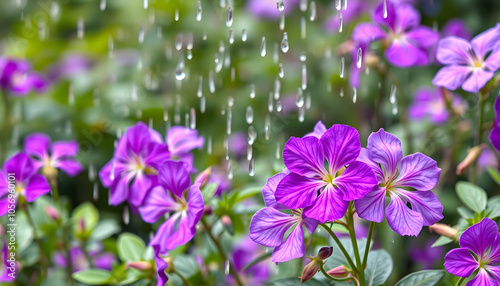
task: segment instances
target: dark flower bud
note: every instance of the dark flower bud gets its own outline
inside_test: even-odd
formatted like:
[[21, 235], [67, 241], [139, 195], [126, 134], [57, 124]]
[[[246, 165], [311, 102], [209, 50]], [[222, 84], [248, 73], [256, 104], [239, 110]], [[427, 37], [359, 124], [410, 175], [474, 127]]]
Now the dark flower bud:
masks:
[[324, 260], [328, 258], [332, 255], [333, 251], [333, 247], [322, 247], [319, 251], [317, 256], [315, 257], [320, 260]]
[[209, 205], [205, 205], [203, 211], [203, 215], [211, 215], [213, 212], [212, 207]]
[[323, 262], [322, 261], [315, 258], [312, 258], [310, 262], [304, 267], [301, 278], [301, 283], [302, 283], [312, 278], [321, 268], [323, 264]]

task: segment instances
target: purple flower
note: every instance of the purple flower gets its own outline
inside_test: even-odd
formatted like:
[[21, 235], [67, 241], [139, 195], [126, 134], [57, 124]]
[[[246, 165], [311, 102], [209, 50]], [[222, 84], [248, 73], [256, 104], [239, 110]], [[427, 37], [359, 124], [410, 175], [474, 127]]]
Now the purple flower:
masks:
[[224, 193], [228, 191], [229, 191], [232, 186], [231, 181], [227, 179], [227, 177], [226, 172], [223, 172], [220, 168], [214, 167], [216, 168], [212, 168], [212, 170], [208, 180], [208, 183], [216, 183], [218, 184], [216, 192], [213, 194], [216, 196], [221, 196], [223, 192]]
[[323, 121], [318, 121], [315, 126], [313, 130], [313, 132], [311, 132], [305, 135], [304, 137], [311, 136], [313, 136], [319, 139], [321, 139], [322, 135], [327, 131], [326, 126], [321, 122]]
[[[93, 263], [94, 268], [107, 270], [111, 270], [113, 263], [117, 260], [114, 254], [110, 252], [103, 252], [102, 245], [98, 245], [98, 248], [89, 252], [89, 255]], [[75, 246], [70, 249], [71, 264], [74, 273], [81, 270], [89, 269], [90, 266], [82, 248], [78, 246]], [[54, 262], [58, 267], [65, 268], [67, 265], [67, 254], [58, 252], [54, 257]]]
[[[268, 18], [275, 19], [280, 17], [280, 12], [277, 7], [277, 1], [273, 0], [252, 0], [247, 2], [246, 7], [249, 12], [254, 15], [260, 18]], [[297, 5], [299, 1], [297, 0], [284, 0], [284, 13], [287, 14], [294, 10]]]
[[410, 255], [413, 262], [417, 263], [423, 266], [423, 269], [432, 269], [438, 261], [442, 259], [443, 255], [443, 246], [436, 247], [432, 247], [433, 242], [431, 241], [425, 244], [427, 245], [421, 247], [416, 245], [411, 247]]
[[31, 156], [36, 169], [45, 168], [51, 168], [51, 167], [60, 169], [67, 174], [71, 176], [75, 176], [83, 170], [83, 166], [78, 161], [74, 159], [78, 152], [79, 147], [77, 141], [58, 141], [51, 144], [51, 140], [50, 137], [42, 133], [33, 133], [25, 138], [24, 147], [25, 152]]
[[173, 126], [167, 131], [166, 142], [172, 159], [177, 159], [186, 163], [188, 168], [188, 172], [197, 172], [193, 167], [193, 155], [189, 152], [194, 149], [203, 147], [204, 141], [203, 137], [199, 136], [197, 130], [193, 130], [182, 126]]
[[185, 163], [169, 160], [160, 167], [158, 174], [158, 180], [160, 184], [152, 189], [150, 193], [139, 210], [143, 220], [149, 223], [154, 223], [167, 213], [172, 213], [169, 217], [159, 228], [156, 234], [149, 244], [153, 246], [158, 246], [161, 253], [174, 249], [178, 246], [183, 245], [192, 239], [196, 232], [195, 227], [201, 217], [204, 205], [199, 183], [192, 185]]
[[469, 277], [474, 271], [478, 270], [476, 277], [467, 283], [467, 286], [479, 285], [482, 286], [492, 286], [500, 284], [500, 266], [497, 265], [500, 263], [500, 236], [498, 227], [495, 221], [485, 217], [481, 222], [470, 227], [461, 235], [459, 243], [461, 247], [450, 251], [445, 257], [445, 261], [444, 265], [447, 271], [452, 274], [461, 277]]
[[497, 97], [497, 98], [495, 102], [495, 108], [496, 116], [494, 122], [494, 126], [490, 134], [490, 139], [494, 147], [500, 152], [500, 97]]
[[129, 128], [119, 141], [113, 157], [103, 168], [99, 174], [102, 183], [105, 187], [110, 188], [109, 204], [114, 205], [118, 205], [126, 200], [132, 205], [137, 207], [141, 205], [151, 188], [157, 185], [157, 178], [158, 168], [169, 158], [170, 154], [166, 145], [162, 143], [161, 137], [159, 133], [148, 128], [146, 124], [139, 122], [134, 126]]
[[[284, 162], [290, 173], [281, 180], [277, 187], [275, 195], [277, 202], [286, 206], [291, 209], [304, 209], [304, 215], [317, 220], [322, 223], [342, 218], [347, 210], [349, 201], [362, 198], [372, 189], [377, 182], [375, 175], [368, 165], [357, 160], [361, 147], [359, 139], [359, 134], [354, 128], [344, 125], [334, 125], [319, 138], [308, 136], [301, 138], [291, 137], [285, 145], [283, 156]], [[328, 163], [327, 169], [324, 164], [325, 158]]]
[[439, 62], [446, 65], [439, 70], [433, 80], [433, 84], [437, 86], [441, 86], [451, 90], [454, 90], [461, 86], [463, 90], [476, 93], [494, 76], [494, 72], [500, 67], [500, 44], [498, 44], [500, 40], [500, 23], [496, 26], [478, 35], [470, 41], [460, 38], [451, 36], [440, 40], [438, 46], [436, 57]]
[[70, 78], [81, 74], [91, 69], [94, 63], [87, 57], [83, 55], [77, 54], [68, 54], [63, 57], [64, 58], [51, 68], [49, 75], [51, 81], [55, 81], [61, 78]]
[[472, 36], [470, 31], [463, 20], [459, 19], [451, 19], [444, 25], [441, 32], [441, 36], [443, 37], [450, 36], [454, 36], [462, 38], [468, 40], [470, 40]]
[[384, 19], [383, 2], [379, 3], [372, 15], [373, 20], [377, 23], [360, 23], [354, 29], [352, 38], [359, 44], [368, 44], [374, 41], [382, 40], [385, 47], [385, 55], [388, 61], [393, 65], [399, 67], [403, 67], [427, 65], [429, 61], [428, 49], [432, 47], [439, 39], [439, 35], [430, 28], [424, 26], [420, 26], [420, 14], [411, 6], [406, 4], [396, 5], [387, 0], [387, 17]]
[[[18, 270], [18, 264], [15, 260], [14, 258], [14, 261], [7, 261], [10, 259], [7, 240], [3, 239], [3, 245], [2, 250], [0, 254], [0, 258], [2, 262], [0, 265], [1, 265], [0, 270], [0, 282], [10, 282], [14, 281], [14, 277], [13, 276], [11, 276], [16, 274]], [[15, 269], [14, 273], [10, 270]]]
[[[247, 238], [238, 243], [238, 244], [234, 249], [232, 253], [232, 260], [236, 271], [240, 273], [240, 277], [243, 281], [245, 285], [265, 286], [268, 280], [271, 276], [269, 264], [262, 262], [253, 265], [247, 269], [243, 271], [242, 270], [245, 266], [261, 255], [261, 250], [256, 243], [251, 240]], [[227, 285], [235, 285], [235, 280], [231, 275], [226, 276]]]
[[477, 160], [477, 165], [479, 169], [482, 173], [483, 172], [489, 167], [496, 168], [494, 169], [499, 169], [499, 162], [495, 154], [495, 151], [487, 147], [486, 147], [482, 149], [481, 154]]
[[[4, 169], [0, 171], [0, 216], [5, 215], [8, 211], [9, 206], [17, 204], [18, 198], [20, 196], [25, 198], [27, 202], [32, 202], [39, 197], [50, 192], [50, 187], [44, 176], [37, 174], [37, 169], [28, 155], [23, 152], [19, 152], [8, 158], [4, 165]], [[13, 176], [15, 185], [15, 192], [12, 198], [9, 189], [11, 182], [10, 177]]]
[[43, 92], [46, 87], [46, 80], [39, 74], [31, 71], [31, 67], [30, 63], [24, 60], [7, 58], [5, 57], [0, 57], [0, 89], [10, 92], [18, 96], [25, 96], [34, 89], [38, 92]]
[[[428, 117], [432, 123], [438, 124], [442, 124], [446, 123], [450, 115], [443, 97], [441, 89], [422, 88], [417, 91], [415, 97], [414, 101], [409, 108], [409, 116], [414, 119], [419, 120], [423, 119], [424, 117]], [[450, 93], [453, 108], [463, 110], [465, 111], [466, 103], [457, 95]]]
[[[153, 246], [154, 254], [154, 258], [156, 266], [157, 276], [158, 274], [157, 281], [157, 286], [164, 286], [168, 280], [168, 278], [165, 272], [168, 266], [168, 263], [162, 258], [160, 253], [159, 246], [155, 245], [157, 246]], [[163, 253], [163, 255], [167, 255], [167, 253]]]
[[[423, 226], [431, 225], [443, 218], [442, 214], [443, 208], [436, 195], [430, 191], [437, 183], [441, 170], [435, 161], [419, 152], [403, 158], [400, 139], [381, 129], [369, 136], [367, 149], [362, 149], [358, 159], [371, 166], [377, 177], [379, 185], [363, 198], [355, 201], [356, 211], [360, 217], [370, 221], [381, 222], [384, 218], [385, 198], [389, 195], [391, 200], [385, 212], [389, 226], [400, 235], [417, 235]], [[417, 190], [411, 192], [409, 188]]]
[[[283, 262], [296, 258], [302, 257], [305, 253], [304, 234], [303, 225], [312, 234], [318, 225], [318, 221], [303, 215], [303, 209], [298, 209], [292, 210], [292, 215], [281, 212], [279, 210], [287, 209], [287, 207], [276, 202], [275, 193], [278, 184], [288, 175], [284, 173], [279, 173], [269, 179], [263, 189], [263, 196], [266, 207], [258, 211], [251, 220], [249, 237], [255, 242], [267, 247], [275, 247], [272, 256], [272, 261], [276, 263]], [[289, 233], [288, 237], [283, 241], [285, 233]]]

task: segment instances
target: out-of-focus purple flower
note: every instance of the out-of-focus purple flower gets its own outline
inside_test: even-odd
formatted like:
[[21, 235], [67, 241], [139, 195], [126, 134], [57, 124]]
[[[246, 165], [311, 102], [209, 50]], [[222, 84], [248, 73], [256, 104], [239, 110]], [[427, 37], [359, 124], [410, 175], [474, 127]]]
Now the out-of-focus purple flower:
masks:
[[[312, 234], [315, 230], [318, 224], [317, 220], [304, 216], [303, 209], [298, 209], [292, 210], [292, 215], [278, 211], [287, 209], [287, 207], [276, 202], [275, 193], [277, 187], [281, 180], [286, 177], [286, 173], [279, 173], [269, 179], [263, 189], [263, 196], [266, 207], [258, 211], [251, 220], [249, 237], [255, 242], [267, 247], [275, 247], [272, 256], [272, 261], [276, 263], [283, 262], [296, 258], [302, 257], [305, 253], [304, 234], [303, 225]], [[284, 235], [289, 232], [288, 237], [283, 241]]]
[[[0, 169], [0, 216], [5, 215], [8, 211], [9, 206], [17, 205], [18, 197], [20, 196], [24, 197], [28, 202], [32, 202], [39, 197], [44, 195], [50, 192], [50, 187], [44, 176], [37, 174], [37, 169], [34, 165], [30, 157], [25, 152], [18, 152], [6, 160], [2, 171]], [[13, 178], [15, 190], [14, 195], [9, 192], [12, 181], [11, 178]]]
[[492, 286], [500, 284], [500, 266], [497, 265], [500, 263], [500, 236], [498, 227], [496, 222], [488, 218], [484, 218], [481, 222], [470, 227], [461, 235], [459, 243], [461, 248], [453, 249], [445, 256], [445, 261], [444, 265], [447, 271], [452, 274], [461, 277], [469, 277], [474, 271], [478, 270], [476, 277], [468, 282], [467, 286], [479, 285], [484, 286]]
[[452, 36], [459, 37], [464, 39], [469, 40], [473, 37], [470, 31], [463, 20], [456, 18], [448, 21], [443, 27], [441, 32], [441, 36], [443, 37]]
[[75, 176], [83, 170], [83, 166], [74, 158], [77, 155], [79, 147], [77, 141], [59, 141], [51, 143], [50, 137], [42, 133], [33, 133], [25, 138], [24, 147], [25, 152], [33, 158], [33, 163], [38, 171], [41, 168], [56, 168], [60, 169], [67, 174], [71, 176]]
[[[102, 252], [102, 245], [99, 245], [98, 249], [94, 250], [88, 252], [89, 256], [92, 261], [94, 268], [106, 270], [111, 270], [114, 262], [117, 260], [114, 254], [110, 252]], [[78, 246], [75, 246], [70, 249], [71, 265], [74, 273], [81, 270], [89, 269], [90, 266], [82, 248]], [[54, 256], [53, 260], [56, 265], [61, 268], [65, 268], [67, 265], [67, 253], [63, 253], [58, 252]]]
[[371, 16], [376, 23], [360, 23], [354, 29], [352, 37], [354, 41], [362, 45], [368, 45], [372, 42], [381, 40], [386, 48], [385, 55], [388, 61], [393, 65], [399, 67], [421, 66], [429, 64], [429, 56], [428, 49], [432, 47], [439, 39], [439, 35], [429, 27], [420, 25], [420, 14], [410, 5], [404, 4], [396, 5], [387, 0], [387, 17], [384, 17], [384, 4], [380, 2]]
[[231, 134], [228, 138], [227, 145], [228, 143], [228, 148], [229, 152], [233, 154], [237, 159], [239, 159], [246, 155], [247, 151], [247, 147], [248, 143], [247, 136], [244, 132], [238, 132]]
[[[436, 195], [430, 191], [437, 183], [441, 171], [434, 160], [421, 153], [416, 153], [403, 158], [400, 139], [381, 129], [369, 136], [367, 149], [362, 149], [358, 159], [371, 166], [377, 177], [379, 185], [375, 187], [365, 197], [355, 201], [356, 211], [360, 217], [370, 221], [381, 222], [384, 218], [384, 208], [389, 226], [400, 235], [418, 235], [422, 227], [434, 224], [443, 218], [442, 214], [443, 208]], [[389, 194], [391, 201], [385, 210], [385, 199]], [[417, 191], [411, 191], [407, 188], [415, 189]]]
[[[428, 117], [432, 123], [438, 124], [442, 124], [446, 123], [450, 115], [443, 97], [441, 89], [421, 88], [416, 93], [413, 102], [409, 108], [409, 116], [414, 119], [421, 120], [426, 117]], [[466, 110], [466, 103], [457, 95], [450, 93], [452, 105], [452, 109], [462, 110]]]
[[204, 201], [200, 189], [200, 183], [192, 184], [185, 163], [171, 160], [167, 160], [160, 168], [158, 172], [158, 180], [160, 184], [152, 189], [143, 204], [139, 209], [139, 211], [144, 221], [152, 224], [168, 213], [172, 213], [169, 217], [159, 228], [156, 234], [151, 241], [150, 245], [159, 247], [160, 253], [164, 253], [186, 243], [192, 239], [196, 232], [195, 226], [201, 218], [204, 207]]
[[451, 90], [455, 90], [461, 86], [463, 90], [476, 93], [494, 76], [494, 72], [500, 67], [500, 23], [494, 27], [476, 36], [469, 42], [464, 39], [452, 36], [440, 40], [438, 46], [436, 57], [439, 62], [445, 65], [438, 72], [433, 80], [433, 84], [437, 86], [441, 86]]
[[[285, 145], [283, 153], [284, 162], [290, 173], [281, 180], [277, 187], [275, 195], [277, 202], [286, 206], [291, 209], [299, 209], [304, 208], [304, 216], [316, 219], [322, 223], [342, 218], [347, 210], [349, 201], [359, 199], [371, 191], [378, 181], [371, 169], [367, 164], [356, 160], [361, 149], [359, 134], [356, 129], [345, 125], [334, 125], [319, 138], [308, 136], [301, 138], [291, 137]], [[325, 168], [325, 159], [328, 163], [328, 168]]]
[[499, 169], [500, 166], [496, 156], [493, 150], [487, 147], [486, 147], [482, 149], [481, 154], [477, 160], [477, 165], [480, 170], [483, 171], [490, 167], [497, 169]]
[[202, 148], [204, 143], [204, 138], [198, 135], [198, 131], [181, 126], [172, 126], [168, 131], [166, 137], [166, 142], [172, 159], [177, 159], [181, 161], [186, 163], [189, 172], [196, 172], [193, 166], [193, 156], [190, 152], [197, 148]]
[[15, 280], [15, 276], [17, 272], [18, 268], [18, 264], [15, 259], [15, 255], [13, 258], [9, 255], [10, 253], [8, 249], [8, 245], [7, 240], [4, 239], [3, 242], [2, 250], [0, 253], [0, 258], [2, 262], [0, 265], [0, 282], [11, 282]]
[[423, 269], [433, 269], [435, 265], [443, 256], [443, 246], [436, 247], [432, 247], [432, 241], [426, 244], [426, 245], [422, 247], [415, 245], [411, 247], [410, 255], [412, 259], [412, 261], [421, 265], [422, 265]]
[[[243, 271], [242, 270], [245, 266], [262, 254], [259, 246], [250, 239], [246, 238], [238, 243], [233, 250], [231, 261], [232, 260], [236, 271], [240, 273], [240, 277], [243, 281], [244, 285], [250, 285], [261, 286], [266, 285], [266, 283], [269, 279], [271, 275], [269, 264], [265, 261], [255, 264]], [[233, 277], [229, 275], [226, 278], [227, 285], [235, 285], [235, 281]]]
[[229, 191], [232, 185], [231, 186], [231, 181], [227, 179], [226, 173], [220, 170], [220, 168], [213, 168], [210, 176], [208, 180], [208, 183], [217, 183], [218, 185], [217, 189], [214, 195], [216, 196], [220, 196], [225, 192]]
[[490, 134], [490, 139], [494, 147], [500, 152], [500, 97], [497, 97], [496, 101], [495, 102], [495, 110], [496, 116], [494, 122], [494, 126]]
[[168, 280], [168, 278], [165, 272], [168, 266], [168, 264], [162, 256], [163, 255], [167, 256], [167, 253], [160, 253], [160, 248], [157, 244], [153, 246], [154, 254], [154, 258], [156, 266], [157, 276], [157, 286], [164, 286]]
[[31, 71], [31, 66], [29, 62], [24, 60], [8, 58], [6, 57], [0, 57], [0, 89], [18, 96], [24, 96], [33, 90], [37, 92], [43, 92], [47, 85], [46, 80], [38, 73]]
[[335, 15], [333, 15], [326, 21], [324, 26], [326, 31], [333, 33], [339, 31], [340, 23], [340, 13], [342, 17], [343, 28], [363, 13], [367, 11], [369, 6], [367, 1], [359, 0], [349, 0], [346, 11], [342, 9]]
[[[277, 1], [273, 0], [250, 0], [252, 1], [247, 1], [246, 8], [249, 12], [257, 17], [262, 18], [268, 18], [275, 19], [280, 17], [280, 12], [277, 6]], [[287, 14], [294, 10], [300, 0], [285, 0], [281, 2], [283, 2], [284, 6], [284, 13]]]
[[91, 69], [93, 65], [92, 60], [84, 55], [78, 54], [69, 54], [64, 56], [62, 60], [61, 60], [51, 68], [49, 73], [49, 77], [51, 81], [55, 81], [61, 78], [70, 78], [81, 74]]
[[144, 122], [139, 122], [134, 126], [129, 128], [119, 141], [113, 157], [101, 170], [99, 174], [102, 183], [105, 187], [110, 188], [109, 204], [114, 205], [118, 205], [126, 200], [132, 205], [136, 207], [140, 206], [151, 189], [157, 185], [157, 177], [158, 169], [170, 156], [167, 145], [162, 143], [161, 137], [159, 133], [149, 128]]

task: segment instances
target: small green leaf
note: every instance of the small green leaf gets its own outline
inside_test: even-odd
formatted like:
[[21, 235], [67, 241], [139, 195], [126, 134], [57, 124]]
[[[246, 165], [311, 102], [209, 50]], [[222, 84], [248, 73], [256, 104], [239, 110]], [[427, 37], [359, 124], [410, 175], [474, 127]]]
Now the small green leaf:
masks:
[[488, 172], [493, 180], [499, 185], [500, 185], [500, 170], [499, 172], [496, 168], [490, 167], [487, 168]]
[[235, 204], [245, 200], [258, 194], [261, 194], [262, 190], [262, 187], [257, 187], [253, 186], [255, 187], [251, 187], [241, 190], [242, 191], [237, 191], [233, 194], [232, 195], [229, 200], [230, 202], [230, 207], [234, 206]]
[[441, 280], [445, 273], [443, 270], [422, 270], [424, 271], [419, 271], [408, 275], [403, 278], [398, 282], [394, 285], [397, 286], [433, 286], [437, 284]]
[[261, 262], [262, 261], [272, 256], [272, 252], [270, 251], [268, 252], [263, 254], [253, 260], [245, 266], [243, 268], [241, 271], [244, 271], [254, 265]]
[[135, 235], [130, 233], [122, 233], [118, 238], [117, 244], [119, 257], [123, 262], [134, 261], [138, 261], [142, 260], [146, 250], [146, 247], [142, 239]]
[[79, 271], [73, 274], [72, 277], [79, 282], [91, 285], [105, 285], [109, 283], [112, 279], [113, 277], [111, 272], [109, 271], [102, 270], [98, 269], [87, 269], [89, 270], [85, 270]]
[[202, 188], [202, 193], [204, 201], [206, 202], [213, 198], [218, 188], [219, 184], [217, 183], [207, 183], [203, 189]]
[[473, 213], [468, 209], [462, 206], [457, 208], [457, 211], [462, 218], [467, 219], [474, 218], [474, 213]]
[[474, 184], [465, 181], [461, 181], [456, 184], [456, 190], [457, 194], [462, 202], [468, 207], [476, 213], [481, 213], [486, 208], [487, 200], [487, 196], [485, 191], [478, 186]]
[[489, 218], [494, 219], [500, 216], [500, 196], [494, 196], [488, 200], [486, 211], [486, 216]]
[[84, 224], [84, 229], [88, 231], [94, 229], [94, 228], [99, 220], [99, 212], [93, 204], [89, 202], [86, 202], [76, 207], [72, 214], [73, 227], [74, 231], [78, 231], [80, 221], [83, 220]]
[[440, 246], [445, 245], [453, 241], [453, 240], [447, 237], [443, 236], [440, 237], [433, 243], [431, 247], [436, 247]]

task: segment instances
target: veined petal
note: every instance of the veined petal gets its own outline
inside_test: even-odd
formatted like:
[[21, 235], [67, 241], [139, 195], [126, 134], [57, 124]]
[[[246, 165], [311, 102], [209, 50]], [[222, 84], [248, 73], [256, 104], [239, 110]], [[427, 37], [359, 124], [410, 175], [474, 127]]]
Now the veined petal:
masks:
[[399, 67], [421, 66], [429, 64], [429, 59], [428, 54], [426, 50], [418, 46], [416, 46], [414, 42], [409, 41], [403, 37], [393, 40], [391, 44], [385, 51], [385, 55], [388, 61], [393, 65]]
[[199, 183], [196, 184], [193, 184], [190, 188], [188, 192], [187, 203], [188, 201], [187, 207], [189, 222], [193, 228], [200, 220], [203, 212], [204, 206], [204, 202]]
[[168, 147], [170, 151], [174, 155], [189, 152], [194, 149], [203, 147], [204, 142], [204, 138], [198, 135], [198, 131], [181, 126], [172, 126], [167, 133], [166, 140]]
[[281, 212], [273, 208], [267, 207], [258, 211], [253, 217], [250, 224], [250, 232], [249, 237], [255, 242], [268, 247], [275, 247], [281, 244], [284, 236], [288, 229], [299, 222], [298, 218]]
[[368, 165], [372, 170], [375, 174], [379, 183], [383, 183], [384, 181], [384, 174], [382, 170], [378, 164], [369, 158], [369, 151], [365, 148], [361, 147], [360, 153], [356, 161], [359, 161], [364, 163]]
[[355, 161], [350, 163], [343, 173], [333, 181], [343, 193], [343, 200], [348, 201], [359, 199], [363, 197], [373, 189], [377, 184], [377, 180], [374, 173], [370, 167], [366, 164], [359, 161]]
[[56, 161], [64, 157], [73, 157], [77, 155], [79, 147], [77, 141], [57, 141], [59, 142], [54, 142], [52, 145], [51, 152], [52, 150], [51, 158]]
[[166, 190], [161, 186], [155, 186], [151, 191], [145, 200], [143, 206], [139, 207], [139, 211], [143, 220], [148, 223], [154, 223], [160, 219], [164, 215], [168, 212], [172, 212], [177, 210], [181, 206], [177, 203], [168, 195]]
[[453, 36], [448, 37], [444, 38], [439, 41], [436, 56], [437, 59], [440, 63], [448, 65], [464, 65], [468, 66], [473, 64], [474, 61], [470, 53], [471, 49], [471, 44], [467, 41], [461, 38]]
[[486, 54], [494, 49], [496, 44], [500, 41], [500, 24], [497, 24], [496, 26], [485, 31], [475, 37], [471, 40], [472, 48], [476, 54], [483, 60]]
[[142, 171], [138, 171], [134, 179], [130, 188], [129, 198], [128, 200], [130, 204], [137, 207], [141, 206], [144, 200], [151, 188], [153, 183], [149, 176]]
[[384, 31], [379, 25], [372, 23], [360, 23], [355, 26], [355, 27], [352, 33], [352, 39], [357, 42], [359, 43], [366, 44], [382, 39], [386, 37], [386, 33]]
[[321, 223], [325, 223], [327, 221], [333, 221], [342, 218], [347, 210], [348, 205], [347, 201], [343, 200], [343, 196], [342, 192], [338, 189], [334, 188], [332, 184], [328, 184], [321, 194], [319, 195], [314, 204], [309, 207], [305, 208], [303, 214], [307, 217], [312, 218], [317, 220]]
[[479, 267], [479, 263], [477, 262], [469, 251], [469, 250], [461, 248], [456, 248], [458, 249], [453, 249], [447, 253], [445, 257], [445, 261], [444, 266], [447, 271], [452, 274], [461, 277], [468, 277]]
[[468, 286], [497, 286], [498, 284], [494, 279], [489, 276], [485, 269], [481, 268], [475, 278], [470, 281], [465, 285]]
[[462, 85], [474, 68], [468, 66], [450, 65], [452, 66], [446, 66], [440, 69], [432, 81], [433, 84], [437, 86], [441, 86], [446, 88], [450, 90], [455, 90]]
[[158, 172], [158, 179], [160, 184], [168, 190], [178, 197], [182, 197], [182, 194], [189, 188], [190, 184], [190, 179], [189, 174], [184, 163], [171, 160], [167, 160], [159, 169]]
[[171, 154], [170, 153], [166, 144], [155, 142], [151, 142], [149, 143], [148, 143], [145, 149], [147, 154], [146, 158], [144, 159], [144, 163], [148, 165], [158, 169], [165, 161], [169, 159]]
[[[494, 241], [493, 242], [490, 247], [491, 247], [490, 250], [485, 258], [485, 260], [489, 261], [495, 264], [500, 263], [500, 234], [497, 234]], [[500, 279], [500, 272], [498, 272], [499, 276]], [[500, 269], [500, 268], [496, 268], [499, 269]]]
[[50, 141], [51, 143], [50, 137], [45, 134], [41, 133], [33, 133], [26, 137], [24, 141], [24, 149], [26, 153], [32, 156], [34, 156], [40, 159], [41, 159], [48, 156], [48, 152], [50, 147]]
[[398, 32], [406, 31], [410, 29], [419, 25], [420, 23], [420, 15], [418, 11], [409, 4], [401, 4], [396, 7], [396, 18], [394, 30]]
[[283, 155], [284, 163], [289, 170], [300, 175], [311, 177], [319, 175], [326, 174], [324, 167], [324, 152], [319, 140], [315, 137], [309, 136], [310, 137], [299, 138], [291, 137], [285, 145]]
[[468, 79], [464, 82], [462, 86], [463, 90], [475, 93], [479, 92], [480, 89], [483, 88], [490, 79], [493, 78], [494, 74], [493, 72], [487, 71], [481, 68], [473, 68], [472, 73]]
[[304, 238], [304, 234], [302, 224], [300, 222], [290, 234], [284, 242], [274, 249], [272, 256], [272, 261], [276, 263], [283, 262], [296, 258], [302, 257], [305, 252]]
[[356, 160], [359, 154], [361, 147], [358, 131], [354, 128], [346, 125], [335, 124], [324, 133], [320, 140], [323, 147], [325, 157], [328, 162], [330, 173], [336, 173], [338, 170]]
[[423, 26], [419, 26], [405, 33], [405, 37], [413, 41], [419, 45], [417, 46], [420, 46], [426, 48], [430, 47], [434, 45], [438, 42], [439, 38], [439, 34], [432, 29], [428, 27]]
[[189, 220], [187, 216], [186, 212], [177, 212], [161, 225], [156, 234], [151, 241], [149, 245], [159, 245], [161, 253], [166, 251], [175, 249], [178, 246], [183, 245], [190, 241], [194, 236], [195, 233], [192, 228], [189, 224]]
[[127, 174], [126, 176], [118, 178], [116, 178], [112, 185], [110, 189], [109, 200], [109, 204], [115, 206], [120, 204], [126, 200], [128, 198], [129, 194], [129, 183], [132, 178], [133, 178], [133, 174]]
[[313, 136], [319, 139], [321, 138], [321, 137], [326, 131], [327, 130], [325, 126], [322, 122], [323, 121], [318, 121], [315, 126], [314, 129], [314, 131], [305, 135], [304, 137], [309, 136]]
[[317, 197], [318, 190], [325, 186], [326, 182], [316, 178], [310, 178], [299, 175], [295, 173], [290, 173], [283, 178], [278, 185], [275, 194], [276, 202], [286, 206], [291, 209], [304, 208], [313, 204]]
[[277, 187], [279, 183], [286, 175], [285, 173], [279, 173], [268, 179], [266, 185], [263, 187], [262, 192], [265, 204], [267, 207], [271, 207], [277, 209], [286, 209], [287, 207], [276, 202], [275, 194]]
[[33, 175], [35, 176], [31, 177], [26, 187], [25, 192], [25, 197], [28, 202], [32, 202], [37, 198], [50, 192], [50, 188], [49, 184], [43, 175]]
[[376, 187], [364, 197], [355, 201], [355, 207], [356, 211], [361, 218], [371, 221], [379, 223], [383, 220], [385, 215], [384, 213], [386, 192], [385, 188]]
[[168, 280], [168, 278], [165, 272], [168, 266], [167, 262], [160, 256], [160, 247], [158, 246], [153, 246], [154, 252], [154, 258], [156, 266], [156, 270], [158, 274], [158, 280], [156, 285], [159, 286], [164, 286]]
[[397, 192], [408, 202], [410, 202], [412, 210], [413, 210], [421, 214], [423, 219], [423, 225], [426, 226], [432, 225], [434, 224], [443, 218], [442, 211], [443, 213], [443, 207], [436, 195], [430, 191], [406, 191], [398, 188]]
[[494, 243], [499, 230], [496, 222], [488, 218], [485, 218], [480, 222], [470, 227], [461, 235], [459, 243], [462, 248], [468, 249], [475, 253], [478, 257], [482, 257], [486, 252], [487, 249]]
[[127, 142], [127, 147], [131, 149], [135, 154], [139, 154], [146, 146], [151, 140], [150, 129], [146, 124], [142, 122], [138, 122], [135, 126], [128, 128], [124, 136]]
[[[367, 145], [368, 155], [371, 160], [377, 163], [379, 163], [384, 167], [385, 177], [383, 182], [386, 182], [386, 180], [393, 177], [397, 172], [400, 166], [403, 155], [401, 147], [401, 143], [399, 139], [395, 136], [381, 128], [378, 132], [373, 133], [369, 136]], [[381, 168], [377, 166], [379, 170]]]
[[399, 187], [412, 187], [419, 191], [426, 191], [432, 189], [438, 182], [441, 171], [441, 169], [437, 167], [437, 162], [425, 155], [420, 153], [417, 153], [404, 157], [401, 162], [401, 169], [397, 178], [393, 181], [392, 186], [396, 188]]
[[423, 219], [421, 214], [408, 208], [405, 202], [395, 194], [391, 192], [391, 201], [388, 206], [386, 210], [386, 215], [388, 224], [394, 231], [403, 236], [408, 235], [413, 236], [417, 236], [422, 228], [423, 224]]
[[310, 234], [313, 234], [318, 225], [319, 222], [317, 220], [303, 216], [302, 217], [302, 221], [303, 223], [306, 227]]
[[484, 267], [488, 273], [489, 274], [492, 276], [492, 280], [496, 280], [496, 285], [500, 285], [497, 283], [500, 283], [500, 266], [496, 265], [497, 266], [488, 265]]
[[490, 71], [493, 72], [497, 71], [500, 67], [500, 44], [497, 44], [495, 49], [494, 50], [488, 57], [485, 61], [483, 65], [485, 67]]

